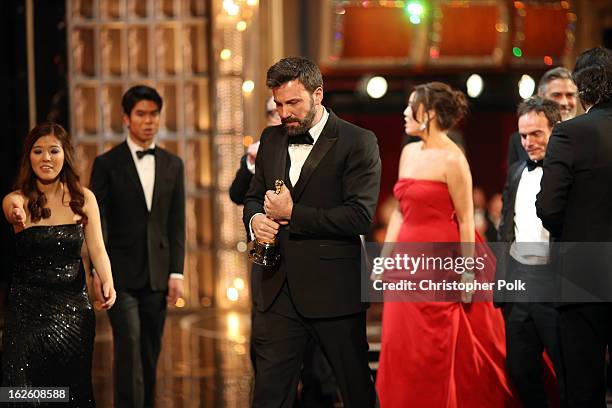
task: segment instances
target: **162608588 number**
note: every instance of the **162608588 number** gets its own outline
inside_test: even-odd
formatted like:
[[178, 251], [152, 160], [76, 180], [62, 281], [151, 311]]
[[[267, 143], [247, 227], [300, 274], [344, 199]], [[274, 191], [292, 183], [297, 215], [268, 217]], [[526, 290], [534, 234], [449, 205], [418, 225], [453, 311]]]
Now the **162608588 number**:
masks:
[[69, 387], [0, 387], [0, 402], [69, 402]]

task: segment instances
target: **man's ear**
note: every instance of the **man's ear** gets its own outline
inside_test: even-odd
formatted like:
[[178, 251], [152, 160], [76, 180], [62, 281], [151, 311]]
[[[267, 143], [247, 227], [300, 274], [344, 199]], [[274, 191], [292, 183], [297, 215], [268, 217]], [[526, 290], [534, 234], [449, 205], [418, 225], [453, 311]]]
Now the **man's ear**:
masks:
[[122, 120], [125, 126], [128, 128], [130, 127], [130, 119], [128, 115], [124, 113], [122, 116]]
[[322, 103], [323, 95], [323, 88], [321, 87], [317, 87], [313, 93], [313, 97], [315, 105], [321, 104]]

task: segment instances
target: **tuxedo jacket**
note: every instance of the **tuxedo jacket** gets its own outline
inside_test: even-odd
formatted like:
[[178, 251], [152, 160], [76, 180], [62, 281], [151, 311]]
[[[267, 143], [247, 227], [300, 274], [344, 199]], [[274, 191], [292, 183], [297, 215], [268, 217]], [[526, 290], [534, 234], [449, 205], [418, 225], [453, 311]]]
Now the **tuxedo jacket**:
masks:
[[282, 179], [289, 187], [294, 204], [289, 226], [281, 227], [277, 236], [281, 260], [276, 267], [257, 269], [260, 290], [255, 299], [258, 309], [264, 312], [271, 305], [286, 281], [295, 307], [304, 317], [313, 318], [335, 317], [361, 312], [367, 308], [367, 304], [361, 301], [361, 243], [359, 235], [367, 233], [374, 215], [380, 186], [381, 166], [376, 136], [371, 132], [340, 119], [331, 111], [323, 130], [303, 166], [297, 184], [292, 187], [288, 175], [288, 137], [282, 125], [267, 128], [263, 131], [256, 161], [256, 170], [245, 199], [244, 222], [248, 232], [251, 216], [263, 212], [264, 192], [275, 189], [275, 180]]
[[250, 172], [247, 166], [247, 156], [246, 154], [242, 156], [240, 162], [240, 166], [230, 187], [229, 192], [230, 198], [235, 204], [240, 205], [244, 204], [246, 194], [250, 185], [250, 182], [254, 174]]
[[554, 237], [561, 241], [572, 242], [595, 242], [612, 241], [612, 101], [593, 106], [588, 113], [567, 121], [556, 124], [547, 147], [547, 153], [543, 163], [544, 173], [536, 203], [538, 214], [544, 225]]
[[170, 273], [183, 273], [185, 242], [185, 206], [184, 173], [182, 159], [159, 147], [155, 147], [155, 174], [153, 198], [150, 213], [147, 207], [143, 190], [132, 155], [125, 141], [95, 159], [91, 179], [91, 188], [97, 199], [99, 206], [106, 246], [111, 263], [115, 286], [118, 290], [133, 289], [141, 289], [149, 285], [152, 290], [166, 290]]
[[[510, 257], [508, 250], [511, 243], [515, 241], [515, 224], [514, 220], [516, 195], [523, 171], [527, 166], [526, 160], [519, 160], [513, 162], [509, 168], [506, 183], [502, 195], [503, 204], [502, 211], [502, 217], [498, 229], [497, 240], [499, 244], [495, 246], [496, 250], [496, 280], [507, 280]], [[494, 291], [494, 302], [496, 306], [502, 306], [504, 301], [504, 294], [499, 291]]]
[[502, 195], [503, 206], [502, 209], [502, 216], [499, 227], [497, 240], [501, 242], [513, 242], [515, 239], [515, 226], [514, 221], [516, 196], [522, 173], [527, 164], [526, 160], [517, 160], [509, 168], [506, 183]]
[[580, 301], [588, 295], [574, 299], [567, 297], [567, 288], [576, 287], [585, 288], [587, 292], [593, 294], [593, 301], [599, 299], [610, 300], [612, 288], [612, 244], [604, 244], [612, 240], [612, 101], [593, 106], [586, 114], [555, 125], [543, 164], [544, 169], [540, 192], [537, 197], [536, 207], [538, 216], [549, 231], [553, 240], [561, 243], [555, 254], [558, 258], [558, 271], [561, 277], [563, 296], [561, 303], [569, 301]]

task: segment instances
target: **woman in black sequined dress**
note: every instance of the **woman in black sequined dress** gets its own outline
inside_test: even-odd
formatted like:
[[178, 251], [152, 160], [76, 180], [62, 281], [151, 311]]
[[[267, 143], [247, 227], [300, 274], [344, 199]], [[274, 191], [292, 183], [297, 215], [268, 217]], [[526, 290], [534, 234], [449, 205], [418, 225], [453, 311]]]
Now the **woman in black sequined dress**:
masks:
[[[16, 191], [6, 196], [3, 201], [4, 214], [15, 230], [16, 256], [12, 274], [8, 308], [3, 339], [2, 385], [6, 387], [69, 387], [69, 403], [60, 406], [85, 407], [95, 406], [91, 380], [92, 355], [95, 332], [95, 316], [87, 294], [81, 254], [85, 244], [102, 285], [102, 308], [110, 308], [115, 300], [110, 263], [104, 247], [97, 203], [93, 193], [80, 185], [75, 169], [73, 149], [67, 132], [58, 124], [44, 123], [33, 128], [26, 139]], [[29, 402], [30, 406], [46, 405], [44, 402]]]

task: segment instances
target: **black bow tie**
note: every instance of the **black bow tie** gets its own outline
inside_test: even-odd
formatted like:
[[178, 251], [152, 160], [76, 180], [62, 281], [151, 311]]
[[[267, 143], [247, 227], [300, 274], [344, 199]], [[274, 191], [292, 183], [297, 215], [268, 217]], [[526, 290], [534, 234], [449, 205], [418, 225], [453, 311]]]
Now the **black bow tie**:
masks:
[[292, 145], [312, 145], [314, 144], [314, 140], [312, 136], [311, 136], [309, 132], [292, 136], [289, 136], [289, 144]]
[[136, 154], [139, 160], [142, 159], [145, 155], [149, 154], [155, 156], [155, 148], [151, 148], [149, 149], [138, 151], [136, 151]]
[[527, 167], [528, 171], [533, 171], [535, 168], [544, 166], [543, 165], [543, 160], [535, 161], [531, 160], [527, 160]]

